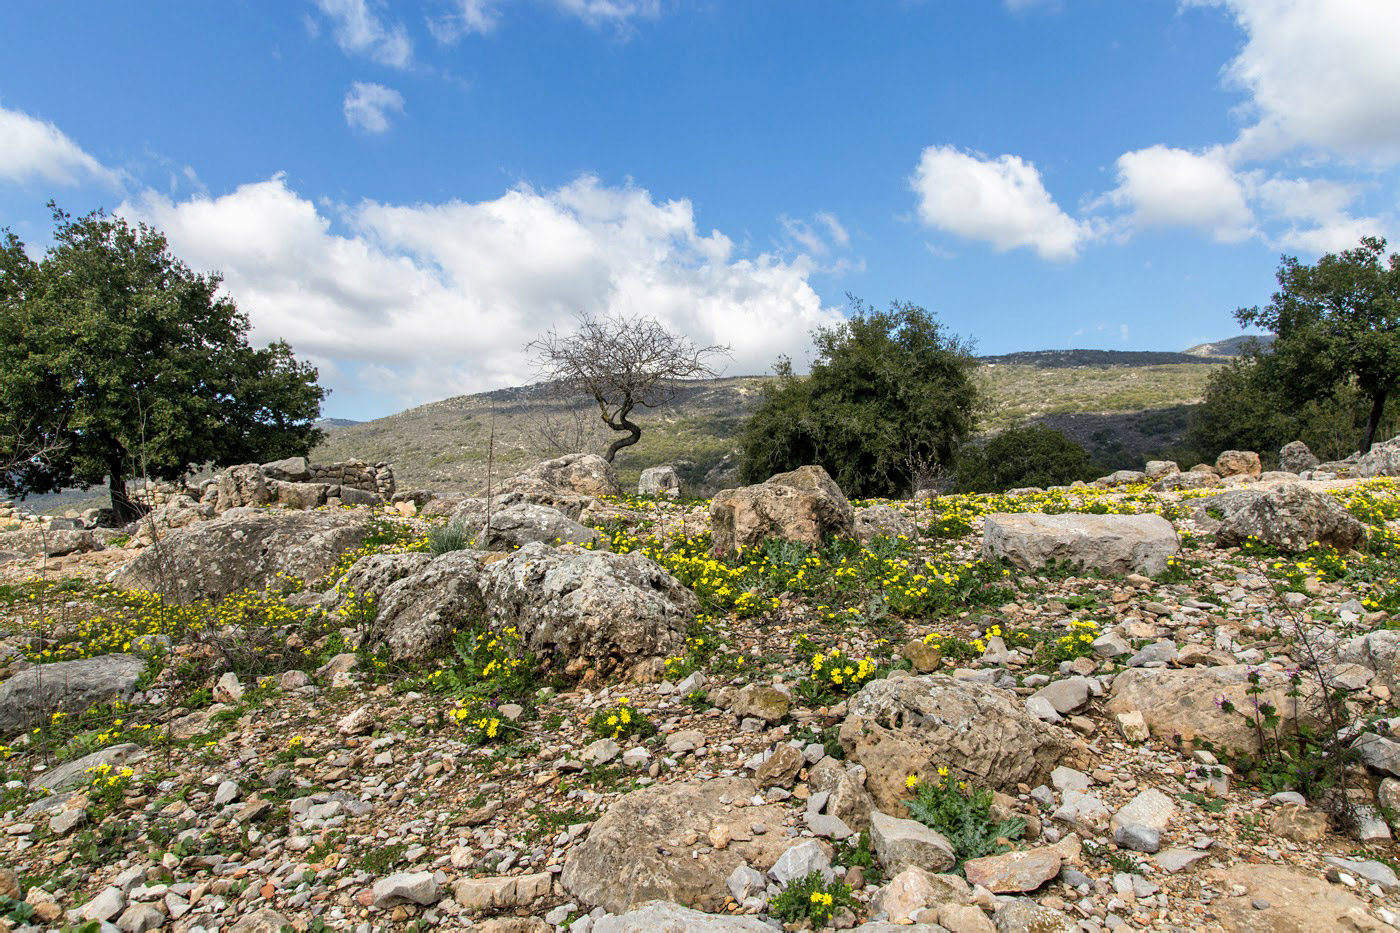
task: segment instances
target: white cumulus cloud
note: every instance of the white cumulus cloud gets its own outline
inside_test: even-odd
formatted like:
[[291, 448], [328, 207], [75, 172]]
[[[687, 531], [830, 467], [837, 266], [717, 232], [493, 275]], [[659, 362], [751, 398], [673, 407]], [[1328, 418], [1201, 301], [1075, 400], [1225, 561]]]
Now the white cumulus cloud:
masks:
[[918, 215], [924, 224], [965, 238], [988, 242], [999, 252], [1027, 246], [1047, 260], [1067, 260], [1075, 258], [1082, 243], [1090, 236], [1089, 227], [1066, 214], [1049, 194], [1035, 165], [1014, 155], [1003, 155], [993, 159], [948, 145], [926, 147], [910, 183], [918, 197]]
[[1117, 161], [1118, 187], [1106, 196], [1109, 202], [1130, 212], [1128, 221], [1133, 227], [1174, 226], [1193, 227], [1205, 231], [1221, 242], [1237, 242], [1250, 237], [1255, 218], [1247, 202], [1244, 187], [1220, 150], [1198, 153], [1187, 150], [1158, 145], [1125, 153]]
[[390, 128], [390, 113], [402, 113], [404, 108], [404, 98], [398, 91], [376, 83], [356, 81], [352, 84], [343, 101], [343, 113], [349, 126], [374, 134], [382, 134]]
[[348, 54], [362, 55], [380, 64], [396, 68], [407, 68], [412, 62], [413, 55], [412, 42], [402, 24], [386, 24], [378, 15], [372, 0], [316, 0], [317, 7], [332, 22], [334, 38], [341, 49]]
[[1400, 4], [1393, 0], [1186, 0], [1187, 4], [1216, 6], [1228, 10], [1247, 37], [1242, 49], [1224, 70], [1228, 81], [1249, 93], [1252, 122], [1235, 144], [1243, 155], [1267, 158], [1297, 146], [1329, 151], [1350, 157], [1391, 161], [1400, 160], [1400, 55], [1396, 55], [1396, 37], [1400, 35]]
[[200, 196], [180, 201], [152, 192], [119, 208], [122, 214], [149, 221], [168, 235], [174, 252], [197, 269], [222, 271], [228, 292], [249, 316], [258, 340], [286, 338], [300, 353], [322, 365], [323, 381], [342, 395], [364, 389], [406, 405], [533, 380], [534, 372], [523, 346], [552, 326], [566, 327], [575, 313], [649, 315], [702, 344], [731, 344], [730, 373], [764, 372], [778, 354], [807, 355], [810, 329], [839, 321], [839, 310], [825, 307], [806, 279], [810, 263], [803, 257], [739, 256], [728, 236], [698, 229], [690, 201], [657, 201], [643, 188], [607, 186], [588, 176], [552, 191], [519, 187], [489, 201], [402, 205], [367, 201], [340, 209], [325, 208], [294, 192], [280, 175], [218, 197]]
[[0, 107], [0, 179], [18, 183], [43, 182], [60, 185], [72, 185], [93, 180], [115, 188], [120, 182], [120, 175], [102, 164], [52, 123], [40, 120], [22, 112]]

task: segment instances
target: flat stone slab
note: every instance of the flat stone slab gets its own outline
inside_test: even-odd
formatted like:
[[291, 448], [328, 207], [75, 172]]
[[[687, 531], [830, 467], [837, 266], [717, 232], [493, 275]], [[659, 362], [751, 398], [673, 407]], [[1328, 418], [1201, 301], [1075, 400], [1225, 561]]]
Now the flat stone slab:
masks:
[[997, 513], [985, 518], [983, 552], [987, 559], [1003, 558], [1024, 571], [1041, 569], [1052, 563], [1075, 566], [1112, 575], [1139, 573], [1151, 576], [1165, 572], [1168, 558], [1180, 554], [1180, 545], [1171, 523], [1157, 515], [1124, 515]]

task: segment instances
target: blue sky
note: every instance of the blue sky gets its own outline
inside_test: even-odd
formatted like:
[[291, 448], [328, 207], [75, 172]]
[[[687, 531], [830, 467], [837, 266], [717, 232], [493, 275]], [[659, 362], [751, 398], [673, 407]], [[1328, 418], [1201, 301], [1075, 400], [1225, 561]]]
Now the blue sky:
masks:
[[218, 270], [261, 341], [281, 337], [321, 367], [331, 416], [367, 418], [446, 396], [531, 381], [525, 342], [581, 312], [652, 315], [701, 342], [733, 345], [730, 374], [761, 372], [780, 354], [806, 359], [810, 329], [840, 319], [848, 292], [880, 305], [896, 299], [921, 303], [988, 354], [1060, 346], [1172, 350], [1239, 332], [1230, 311], [1268, 300], [1280, 253], [1308, 258], [1353, 245], [1361, 234], [1400, 234], [1400, 55], [1400, 4], [1390, 0], [869, 0], [865, 2], [685, 2], [674, 0], [364, 0], [133, 4], [19, 0], [9, 5], [0, 46], [0, 219], [38, 252], [51, 230], [46, 200], [77, 214], [101, 206], [164, 229], [176, 254], [201, 271]]

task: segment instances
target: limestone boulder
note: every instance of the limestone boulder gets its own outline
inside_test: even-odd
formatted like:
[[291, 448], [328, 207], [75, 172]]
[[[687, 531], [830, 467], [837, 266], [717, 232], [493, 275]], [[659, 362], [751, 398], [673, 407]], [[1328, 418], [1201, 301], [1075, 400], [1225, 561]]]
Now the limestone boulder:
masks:
[[[1297, 931], [1321, 929], [1359, 931], [1366, 933], [1395, 933], [1395, 928], [1377, 918], [1365, 902], [1339, 885], [1329, 883], [1319, 874], [1280, 865], [1241, 864], [1211, 872], [1209, 877], [1213, 887], [1226, 894], [1212, 901], [1211, 909], [1225, 930], [1235, 933], [1293, 933]], [[1261, 910], [1255, 902], [1267, 903]]]
[[57, 712], [72, 714], [81, 713], [96, 704], [129, 699], [148, 663], [143, 659], [132, 654], [113, 654], [77, 660], [32, 666], [14, 675], [0, 685], [0, 733], [12, 733], [35, 726]]
[[917, 534], [917, 529], [912, 519], [904, 511], [888, 505], [875, 505], [854, 510], [858, 538], [863, 544], [867, 544], [872, 540], [880, 537], [892, 539], [904, 538], [913, 539]]
[[370, 554], [357, 560], [331, 590], [327, 591], [321, 599], [321, 604], [328, 608], [340, 607], [353, 599], [362, 603], [368, 598], [380, 599], [392, 584], [423, 569], [434, 560], [434, 555], [420, 552]]
[[1188, 490], [1218, 487], [1223, 484], [1221, 479], [1213, 473], [1201, 471], [1171, 473], [1163, 476], [1153, 483], [1149, 490], [1155, 492]]
[[603, 916], [591, 925], [592, 933], [771, 933], [772, 927], [752, 916], [711, 914], [663, 901], [653, 901], [617, 916]]
[[1319, 465], [1320, 461], [1303, 441], [1295, 440], [1283, 446], [1279, 453], [1279, 461], [1280, 469], [1294, 474], [1314, 469]]
[[162, 505], [143, 516], [137, 523], [137, 528], [131, 539], [132, 543], [139, 546], [150, 546], [158, 540], [163, 540], [168, 533], [174, 530], [214, 519], [217, 515], [214, 504], [198, 501], [184, 494], [177, 494], [172, 496]]
[[673, 655], [683, 647], [685, 630], [699, 607], [694, 593], [651, 560], [637, 553], [621, 554], [587, 550], [570, 545], [553, 548], [533, 542], [492, 565], [481, 586], [493, 627], [515, 626], [530, 649], [578, 668], [590, 665], [604, 672], [617, 668], [630, 669], [641, 660]]
[[[783, 830], [788, 812], [782, 804], [736, 807], [734, 803], [750, 799], [761, 789], [754, 782], [740, 778], [719, 778], [703, 781], [679, 782], [644, 788], [622, 796], [593, 824], [586, 839], [569, 850], [560, 879], [564, 891], [582, 903], [620, 914], [657, 899], [704, 911], [718, 910], [729, 895], [725, 881], [742, 863], [765, 873], [792, 843]], [[722, 850], [709, 846], [699, 849], [685, 841], [693, 835], [705, 840], [718, 828], [717, 835], [728, 833], [730, 841]]]
[[214, 520], [175, 529], [163, 538], [159, 548], [151, 547], [115, 571], [108, 581], [121, 588], [163, 591], [176, 600], [218, 599], [245, 588], [262, 589], [274, 584], [282, 574], [311, 582], [322, 580], [346, 552], [359, 546], [369, 534], [372, 517], [366, 512], [339, 510], [328, 512], [272, 511], [253, 509], [231, 509]]
[[234, 508], [263, 506], [272, 501], [267, 479], [257, 464], [244, 464], [230, 467], [220, 472], [216, 478], [217, 497], [215, 503], [216, 512], [223, 512]]
[[598, 455], [579, 453], [541, 462], [528, 470], [506, 479], [501, 485], [501, 492], [519, 491], [526, 492], [537, 490], [541, 485], [588, 497], [620, 496], [622, 491], [611, 464]]
[[983, 555], [989, 559], [1003, 558], [1022, 570], [1040, 569], [1051, 563], [1066, 564], [1120, 576], [1132, 573], [1154, 575], [1166, 570], [1168, 558], [1180, 554], [1180, 545], [1171, 523], [1156, 514], [1126, 515], [999, 513], [987, 516], [984, 526]]
[[1354, 474], [1363, 477], [1386, 476], [1400, 476], [1400, 438], [1393, 438], [1387, 441], [1374, 445], [1370, 451], [1358, 459], [1353, 469]]
[[281, 508], [299, 510], [313, 509], [326, 504], [328, 496], [328, 485], [319, 483], [272, 480], [268, 483], [270, 495]]
[[297, 456], [262, 464], [259, 468], [266, 479], [295, 483], [304, 483], [309, 481], [312, 477], [310, 466], [306, 458]]
[[678, 474], [673, 466], [657, 466], [644, 469], [639, 478], [638, 495], [672, 498], [678, 498], [681, 493], [681, 482]]
[[[1255, 669], [1245, 664], [1216, 667], [1172, 668], [1131, 668], [1118, 675], [1113, 682], [1107, 707], [1111, 715], [1140, 711], [1152, 734], [1165, 743], [1177, 737], [1187, 744], [1205, 740], [1218, 747], [1250, 753], [1259, 752], [1257, 733], [1245, 713], [1253, 708], [1250, 674]], [[1260, 702], [1271, 703], [1287, 723], [1297, 714], [1305, 724], [1318, 725], [1306, 696], [1288, 697], [1291, 681], [1283, 672], [1264, 670], [1260, 672]], [[1234, 706], [1233, 710], [1224, 709], [1222, 700]]]
[[770, 539], [787, 540], [815, 547], [831, 536], [853, 537], [856, 533], [854, 510], [837, 485], [821, 466], [805, 466], [794, 471], [777, 475], [762, 484], [723, 491], [713, 498], [710, 511], [713, 546], [718, 553], [728, 553], [757, 546]]
[[1343, 643], [1340, 649], [1340, 658], [1343, 662], [1358, 664], [1374, 672], [1378, 681], [1395, 693], [1400, 692], [1400, 630], [1390, 629], [1379, 629], [1366, 634], [1354, 637]]
[[1240, 475], [1245, 475], [1257, 478], [1262, 474], [1262, 465], [1259, 455], [1252, 451], [1228, 450], [1222, 452], [1217, 458], [1215, 466], [1220, 476], [1225, 477]]
[[60, 557], [97, 550], [103, 548], [92, 531], [77, 529], [55, 529], [41, 530], [30, 529], [0, 532], [0, 552], [7, 552], [30, 558], [45, 557]]
[[1281, 484], [1242, 495], [1229, 504], [1216, 534], [1216, 542], [1220, 547], [1237, 546], [1252, 537], [1286, 552], [1299, 552], [1307, 549], [1317, 542], [1345, 551], [1360, 547], [1366, 539], [1366, 528], [1331, 496], [1295, 482]]
[[903, 813], [902, 801], [908, 797], [905, 781], [911, 773], [932, 779], [938, 766], [946, 766], [958, 778], [998, 790], [1014, 790], [1016, 783], [1041, 784], [1072, 746], [1068, 731], [1045, 723], [1026, 711], [1014, 695], [986, 684], [955, 680], [945, 674], [870, 681], [848, 702], [848, 714], [840, 729], [840, 740], [848, 758], [867, 768], [866, 787], [878, 808], [889, 813]]
[[[374, 637], [387, 643], [393, 659], [421, 661], [444, 649], [458, 628], [482, 621], [486, 615], [482, 589], [486, 565], [484, 552], [464, 550], [443, 554], [389, 584], [380, 597], [374, 627]], [[404, 568], [400, 566], [367, 568], [362, 571], [363, 578], [379, 572], [381, 579]]]
[[602, 540], [597, 532], [584, 526], [553, 507], [526, 502], [518, 502], [493, 509], [488, 517], [485, 499], [468, 499], [453, 514], [451, 523], [461, 528], [480, 549], [495, 551], [513, 551], [528, 543], [596, 545]]

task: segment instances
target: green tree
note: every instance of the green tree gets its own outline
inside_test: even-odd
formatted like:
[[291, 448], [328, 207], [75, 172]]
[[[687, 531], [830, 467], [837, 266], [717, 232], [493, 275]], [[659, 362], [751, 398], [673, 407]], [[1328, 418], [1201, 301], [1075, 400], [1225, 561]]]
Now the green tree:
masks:
[[946, 331], [931, 313], [911, 303], [895, 302], [888, 311], [877, 311], [851, 296], [852, 312], [846, 322], [813, 332], [816, 354], [809, 378], [797, 377], [787, 359], [777, 363], [777, 380], [766, 388], [763, 400], [747, 424], [741, 443], [740, 476], [747, 482], [759, 482], [776, 473], [814, 462], [824, 467], [850, 496], [864, 497], [906, 494], [914, 481], [951, 463], [960, 444], [974, 430], [981, 399], [971, 374], [976, 365], [969, 343]]
[[1339, 384], [1351, 384], [1367, 402], [1369, 409], [1359, 448], [1364, 453], [1370, 449], [1383, 418], [1386, 403], [1400, 385], [1400, 254], [1385, 255], [1386, 240], [1376, 237], [1364, 237], [1357, 248], [1324, 256], [1312, 265], [1303, 265], [1294, 257], [1283, 256], [1277, 274], [1279, 287], [1268, 306], [1237, 309], [1236, 316], [1242, 325], [1260, 327], [1276, 334], [1268, 371], [1283, 396], [1298, 405], [1335, 394]]
[[957, 471], [957, 488], [963, 492], [1000, 492], [1017, 487], [1064, 485], [1091, 477], [1093, 467], [1087, 450], [1058, 431], [1041, 424], [1008, 428], [982, 444], [968, 444], [959, 455]]
[[[248, 322], [228, 297], [219, 295], [220, 277], [195, 273], [168, 252], [166, 239], [156, 230], [96, 211], [76, 220], [54, 207], [54, 244], [37, 264], [28, 257], [18, 239], [6, 230], [0, 256], [0, 380], [0, 463], [19, 464], [0, 472], [0, 486], [18, 495], [107, 482], [118, 520], [130, 520], [139, 512], [126, 496], [125, 479], [136, 474], [168, 479], [181, 476], [194, 464], [241, 462], [305, 453], [321, 436], [314, 423], [326, 391], [316, 384], [317, 370], [295, 359], [285, 342], [254, 349], [247, 342]], [[41, 456], [24, 456], [36, 443], [46, 452]]]

